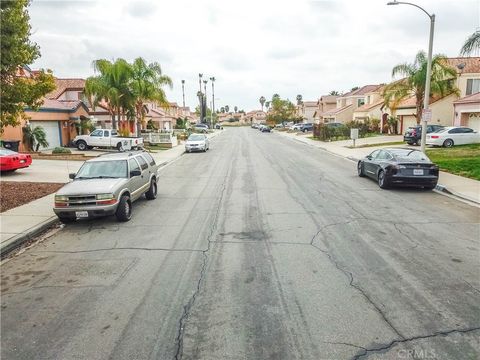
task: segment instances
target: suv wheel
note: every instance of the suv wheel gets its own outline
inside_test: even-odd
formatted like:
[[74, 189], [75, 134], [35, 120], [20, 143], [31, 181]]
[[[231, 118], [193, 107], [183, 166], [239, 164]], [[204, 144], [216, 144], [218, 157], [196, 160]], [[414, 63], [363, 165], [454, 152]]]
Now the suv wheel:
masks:
[[131, 206], [131, 201], [129, 196], [127, 195], [126, 195], [121, 196], [121, 197], [115, 214], [118, 220], [124, 222], [129, 221], [131, 218], [132, 213]]
[[87, 149], [87, 145], [85, 141], [81, 140], [77, 142], [77, 149], [81, 151], [85, 151]]
[[145, 194], [146, 199], [148, 200], [152, 200], [156, 199], [157, 195], [157, 183], [152, 178], [149, 189]]

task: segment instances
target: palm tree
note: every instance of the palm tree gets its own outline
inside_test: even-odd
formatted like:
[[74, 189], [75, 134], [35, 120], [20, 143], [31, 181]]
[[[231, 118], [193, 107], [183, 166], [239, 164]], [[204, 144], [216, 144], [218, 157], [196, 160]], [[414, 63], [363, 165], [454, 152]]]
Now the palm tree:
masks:
[[298, 105], [300, 105], [302, 102], [302, 98], [303, 100], [302, 94], [301, 96], [300, 94], [296, 96], [297, 104]]
[[266, 101], [265, 104], [266, 110], [268, 111], [270, 107], [271, 102], [270, 101]]
[[261, 104], [262, 110], [263, 111], [264, 104], [266, 100], [264, 96], [261, 96], [259, 100], [260, 104]]
[[276, 99], [280, 99], [280, 95], [277, 93], [276, 93], [272, 96], [272, 100]]
[[161, 66], [155, 62], [148, 65], [143, 58], [140, 57], [135, 59], [132, 65], [132, 76], [130, 84], [129, 84], [134, 101], [135, 117], [137, 134], [139, 134], [148, 110], [146, 103], [150, 101], [154, 102], [161, 106], [168, 106], [166, 95], [162, 87], [166, 85], [172, 88], [173, 84], [172, 80], [167, 76], [162, 74]]
[[28, 125], [22, 128], [23, 136], [23, 141], [27, 146], [30, 151], [38, 151], [40, 146], [45, 147], [43, 148], [50, 146], [46, 139], [46, 135], [45, 131], [42, 126], [37, 126], [33, 129]]
[[237, 113], [238, 109], [238, 107], [236, 106], [234, 106], [234, 112]]
[[329, 95], [334, 96], [338, 96], [340, 95], [338, 91], [334, 90], [330, 91]]
[[[94, 70], [98, 75], [87, 78], [85, 87], [86, 95], [88, 96], [93, 107], [97, 106], [101, 103], [105, 103], [112, 117], [112, 125], [113, 129], [117, 129], [117, 125], [116, 120], [120, 120], [122, 114], [124, 116], [128, 109], [132, 107], [133, 97], [129, 85], [132, 75], [132, 68], [130, 64], [123, 59], [119, 58], [113, 63], [105, 59], [94, 60], [93, 64]], [[115, 120], [115, 113], [118, 115]]]
[[220, 111], [222, 112], [220, 113], [225, 113], [225, 107], [221, 107]]
[[227, 104], [225, 107], [225, 112], [229, 113], [227, 112], [229, 112], [229, 107]]
[[[414, 95], [416, 102], [416, 113], [417, 123], [420, 123], [422, 114], [425, 89], [427, 62], [426, 54], [421, 50], [415, 57], [415, 61], [411, 64], [406, 63], [395, 66], [392, 71], [392, 77], [399, 75], [404, 77], [401, 80], [395, 81], [385, 87], [383, 91], [384, 104], [394, 112], [401, 101]], [[450, 94], [458, 93], [458, 89], [455, 86], [454, 81], [457, 76], [456, 70], [448, 66], [445, 55], [435, 55], [432, 60], [431, 87], [431, 97], [443, 97]]]
[[460, 53], [462, 56], [466, 56], [471, 55], [471, 54], [480, 52], [480, 30], [476, 30], [465, 42], [461, 49]]

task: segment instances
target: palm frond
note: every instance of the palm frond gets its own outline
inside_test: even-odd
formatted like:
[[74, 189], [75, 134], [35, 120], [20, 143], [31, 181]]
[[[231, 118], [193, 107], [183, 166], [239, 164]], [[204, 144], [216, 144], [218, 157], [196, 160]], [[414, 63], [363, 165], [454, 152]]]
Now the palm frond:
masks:
[[465, 56], [467, 56], [480, 51], [480, 30], [477, 30], [466, 40], [460, 51], [460, 55]]

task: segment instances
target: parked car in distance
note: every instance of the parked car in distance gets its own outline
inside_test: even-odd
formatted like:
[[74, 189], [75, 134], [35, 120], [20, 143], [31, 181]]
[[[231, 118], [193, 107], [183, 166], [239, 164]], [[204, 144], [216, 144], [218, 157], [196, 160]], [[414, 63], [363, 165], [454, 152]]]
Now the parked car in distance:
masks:
[[263, 124], [259, 126], [259, 130], [262, 132], [271, 132], [271, 128], [268, 126]]
[[313, 131], [313, 123], [304, 123], [300, 130], [305, 133], [309, 131]]
[[187, 153], [195, 151], [201, 151], [206, 152], [209, 148], [209, 141], [208, 137], [204, 134], [191, 134], [188, 138], [185, 143], [185, 150]]
[[218, 129], [223, 130], [223, 126], [222, 125], [217, 123], [216, 125], [215, 123], [215, 129]]
[[81, 151], [97, 147], [100, 148], [115, 148], [120, 151], [135, 149], [139, 149], [143, 147], [143, 137], [119, 137], [116, 130], [104, 129], [96, 129], [88, 135], [79, 135], [74, 138], [73, 144]]
[[290, 127], [290, 130], [297, 131], [301, 131], [302, 127], [305, 124], [301, 123], [297, 123], [299, 124], [295, 124]]
[[[407, 144], [412, 145], [420, 145], [421, 141], [421, 137], [422, 127], [421, 125], [415, 125], [417, 126], [410, 127], [407, 129], [404, 135], [404, 140]], [[427, 134], [434, 132], [435, 132], [444, 128], [444, 126], [438, 125], [427, 125]]]
[[30, 166], [32, 162], [32, 157], [28, 154], [23, 154], [10, 150], [11, 149], [0, 148], [0, 170], [3, 174], [3, 172], [13, 172], [18, 169], [25, 168]]
[[103, 155], [85, 162], [76, 174], [69, 174], [73, 181], [63, 186], [55, 195], [54, 212], [63, 223], [73, 222], [78, 218], [88, 218], [115, 215], [119, 221], [130, 221], [132, 214], [132, 203], [138, 199], [144, 194], [149, 201], [157, 197], [157, 177], [158, 167], [151, 155], [143, 151], [129, 152]]
[[209, 129], [209, 126], [206, 124], [200, 123], [202, 124], [197, 124], [194, 126], [194, 130], [198, 132], [207, 133]]
[[429, 189], [434, 189], [438, 182], [439, 168], [422, 152], [414, 149], [396, 148], [385, 148], [374, 151], [369, 155], [357, 163], [357, 168], [358, 176], [362, 177], [367, 176], [377, 181], [380, 188], [385, 189], [395, 185], [402, 186], [420, 186]]
[[251, 126], [251, 128], [258, 129], [259, 128], [259, 124], [255, 123], [252, 123]]
[[276, 123], [275, 128], [282, 129], [286, 127], [282, 124], [277, 124]]
[[436, 146], [451, 147], [455, 145], [463, 145], [467, 144], [480, 143], [480, 134], [472, 129], [467, 127], [446, 127], [438, 131], [430, 134], [427, 134], [426, 139], [426, 144]]

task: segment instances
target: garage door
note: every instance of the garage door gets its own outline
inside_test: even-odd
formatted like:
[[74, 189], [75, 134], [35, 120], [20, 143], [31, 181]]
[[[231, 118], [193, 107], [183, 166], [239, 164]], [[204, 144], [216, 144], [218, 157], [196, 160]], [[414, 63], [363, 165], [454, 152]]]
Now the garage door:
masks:
[[60, 141], [59, 122], [55, 121], [39, 121], [37, 122], [32, 122], [31, 126], [41, 126], [44, 130], [46, 134], [46, 138], [48, 143], [49, 143], [49, 146], [45, 148], [41, 147], [40, 146], [40, 150], [51, 149], [60, 146]]
[[416, 118], [413, 116], [404, 116], [403, 119], [403, 127], [402, 131], [404, 134], [406, 130], [410, 127], [416, 126], [417, 125]]
[[467, 127], [471, 128], [476, 131], [479, 132], [480, 132], [480, 114], [472, 114], [468, 119], [467, 123]]

